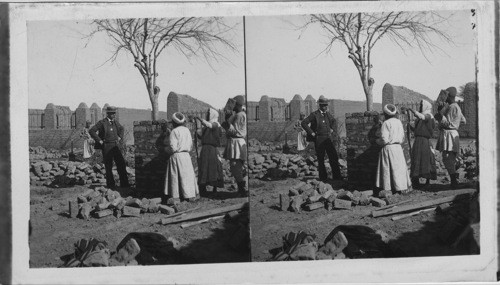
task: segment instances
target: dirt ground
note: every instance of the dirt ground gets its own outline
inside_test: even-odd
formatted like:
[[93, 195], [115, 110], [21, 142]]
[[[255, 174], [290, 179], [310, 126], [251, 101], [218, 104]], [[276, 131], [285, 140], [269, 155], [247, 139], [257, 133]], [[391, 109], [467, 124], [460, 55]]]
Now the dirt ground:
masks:
[[[245, 262], [250, 261], [250, 252], [248, 248], [236, 250], [229, 245], [229, 241], [237, 228], [238, 224], [221, 219], [182, 229], [179, 224], [163, 225], [159, 224], [160, 219], [167, 215], [160, 213], [145, 213], [138, 217], [122, 217], [118, 218], [112, 215], [100, 219], [92, 218], [87, 221], [82, 219], [70, 217], [68, 211], [68, 200], [72, 200], [89, 188], [83, 186], [77, 186], [68, 188], [31, 187], [30, 206], [30, 219], [32, 226], [32, 230], [30, 238], [30, 267], [34, 268], [45, 267], [57, 267], [63, 264], [60, 257], [74, 252], [74, 243], [81, 239], [95, 238], [102, 241], [106, 241], [110, 250], [114, 251], [119, 243], [129, 232], [148, 232], [159, 233], [167, 237], [172, 237], [180, 242], [180, 258], [175, 262], [179, 264], [202, 263]], [[226, 185], [227, 189], [219, 189], [219, 193], [215, 195], [211, 194], [195, 202], [190, 203], [184, 202], [184, 208], [189, 209], [200, 206], [195, 212], [247, 202], [249, 198], [241, 198], [237, 196], [236, 191], [231, 189]], [[134, 197], [134, 188], [117, 189], [123, 197], [130, 196]], [[240, 213], [248, 218], [248, 210]]]
[[[479, 223], [472, 224], [472, 233], [458, 247], [454, 248], [439, 241], [438, 236], [446, 222], [446, 217], [434, 211], [395, 221], [391, 221], [391, 216], [373, 218], [369, 214], [376, 208], [372, 206], [355, 206], [349, 210], [336, 209], [329, 211], [323, 208], [308, 212], [295, 213], [290, 211], [279, 211], [279, 193], [287, 194], [290, 187], [298, 183], [299, 179], [289, 179], [265, 182], [255, 179], [250, 180], [251, 196], [250, 210], [252, 261], [265, 261], [273, 257], [273, 253], [283, 245], [282, 237], [289, 232], [297, 232], [301, 230], [317, 236], [316, 240], [321, 244], [331, 231], [336, 227], [342, 225], [359, 225], [369, 227], [376, 231], [381, 230], [387, 234], [391, 248], [397, 249], [399, 257], [415, 257], [476, 254], [479, 246]], [[453, 194], [443, 177], [441, 177], [425, 191], [416, 190], [404, 195], [396, 194], [397, 201], [413, 200], [411, 203], [435, 199]], [[346, 187], [345, 182], [331, 183], [335, 190]], [[464, 203], [454, 203], [456, 207], [468, 207], [468, 202]], [[465, 182], [460, 186], [471, 188], [475, 184]]]

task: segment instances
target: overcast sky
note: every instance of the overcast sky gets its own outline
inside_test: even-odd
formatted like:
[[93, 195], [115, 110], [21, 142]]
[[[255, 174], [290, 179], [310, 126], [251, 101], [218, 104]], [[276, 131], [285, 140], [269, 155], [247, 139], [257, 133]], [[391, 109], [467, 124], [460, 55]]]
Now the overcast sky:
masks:
[[[123, 52], [114, 63], [104, 63], [113, 53], [112, 46], [104, 34], [97, 35], [90, 42], [82, 36], [91, 31], [89, 22], [64, 21], [28, 22], [28, 60], [29, 108], [44, 108], [49, 102], [70, 107], [73, 111], [81, 101], [90, 106], [94, 101], [102, 107], [106, 103], [122, 107], [147, 109], [151, 107], [142, 77], [133, 65], [131, 56]], [[262, 95], [284, 98], [288, 101], [297, 93], [304, 97], [309, 94], [317, 98], [322, 94], [329, 98], [365, 101], [364, 95], [357, 71], [347, 56], [345, 47], [339, 43], [334, 45], [330, 55], [320, 54], [325, 46], [325, 39], [317, 29], [310, 28], [298, 39], [300, 32], [293, 29], [288, 22], [298, 23], [304, 19], [300, 16], [274, 17], [246, 17], [247, 69], [248, 101], [258, 101]], [[444, 51], [428, 54], [429, 62], [423, 57], [418, 49], [402, 50], [391, 42], [380, 40], [373, 52], [374, 102], [381, 102], [381, 92], [384, 84], [402, 85], [435, 99], [440, 90], [452, 86], [459, 86], [474, 80], [475, 63], [470, 14], [468, 11], [454, 11], [448, 25], [441, 27], [454, 38], [454, 45], [434, 41]], [[238, 53], [223, 51], [229, 61], [213, 63], [213, 69], [202, 59], [189, 61], [174, 50], [159, 57], [159, 71], [158, 84], [161, 89], [159, 104], [161, 111], [165, 111], [167, 95], [171, 91], [189, 95], [209, 103], [216, 108], [222, 107], [228, 98], [245, 92], [244, 54], [242, 24], [239, 24], [232, 38], [239, 49]], [[225, 18], [230, 23], [241, 23], [243, 18]], [[443, 16], [450, 16], [451, 12], [444, 12]]]
[[[264, 95], [291, 100], [294, 94], [300, 94], [304, 99], [309, 93], [317, 99], [321, 95], [331, 98], [353, 100], [366, 100], [357, 70], [352, 62], [347, 56], [347, 50], [342, 43], [335, 44], [330, 55], [320, 54], [325, 47], [325, 39], [318, 29], [309, 29], [298, 39], [300, 32], [292, 28], [288, 22], [299, 23], [304, 20], [301, 16], [287, 17], [246, 17], [248, 101], [258, 101]], [[438, 41], [433, 41], [444, 51], [428, 54], [429, 63], [417, 48], [404, 51], [390, 41], [379, 41], [372, 52], [372, 76], [375, 80], [374, 91], [374, 102], [381, 102], [383, 85], [387, 83], [404, 86], [436, 100], [439, 90], [452, 86], [459, 86], [475, 80], [475, 59], [473, 45], [473, 33], [471, 27], [470, 10], [439, 13], [446, 17], [452, 16], [448, 24], [441, 28], [454, 38], [454, 45]]]

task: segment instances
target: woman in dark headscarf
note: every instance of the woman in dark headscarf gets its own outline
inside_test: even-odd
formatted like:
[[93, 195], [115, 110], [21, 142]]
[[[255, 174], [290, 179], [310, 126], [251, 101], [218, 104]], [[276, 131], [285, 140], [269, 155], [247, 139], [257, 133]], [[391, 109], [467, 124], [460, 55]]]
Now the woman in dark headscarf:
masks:
[[432, 146], [429, 140], [432, 136], [436, 125], [435, 120], [431, 112], [432, 111], [432, 107], [431, 103], [423, 99], [420, 104], [420, 110], [416, 111], [412, 109], [407, 109], [410, 111], [416, 116], [415, 126], [412, 128], [415, 135], [415, 139], [412, 150], [411, 157], [411, 174], [412, 184], [417, 187], [420, 186], [419, 178], [426, 178], [426, 186], [429, 185], [431, 179], [433, 180], [437, 179], [436, 167], [434, 151], [433, 151]]
[[217, 149], [220, 145], [221, 130], [221, 126], [218, 120], [219, 116], [219, 112], [214, 109], [209, 108], [206, 119], [197, 118], [201, 121], [203, 126], [197, 135], [201, 138], [202, 148], [200, 155], [198, 171], [198, 183], [201, 195], [205, 193], [207, 185], [213, 186], [213, 193], [217, 192], [217, 187], [223, 187], [224, 185], [223, 172], [221, 160]]

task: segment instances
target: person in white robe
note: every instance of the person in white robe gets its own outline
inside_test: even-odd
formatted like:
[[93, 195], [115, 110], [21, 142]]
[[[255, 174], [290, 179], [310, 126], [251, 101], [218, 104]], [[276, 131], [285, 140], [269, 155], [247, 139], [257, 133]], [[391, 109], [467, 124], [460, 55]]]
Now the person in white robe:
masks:
[[376, 182], [376, 186], [384, 190], [393, 190], [391, 191], [406, 193], [412, 190], [412, 186], [406, 162], [401, 144], [404, 142], [405, 134], [402, 122], [396, 117], [397, 111], [396, 105], [388, 104], [383, 107], [385, 119], [381, 127], [380, 136], [376, 141], [382, 148], [379, 154], [377, 173]]
[[164, 194], [174, 199], [174, 202], [178, 202], [182, 200], [192, 201], [196, 199], [199, 193], [196, 176], [189, 152], [191, 151], [193, 143], [191, 134], [189, 129], [184, 126], [187, 118], [181, 113], [175, 112], [172, 117], [174, 128], [171, 132], [169, 138], [170, 142], [169, 151], [171, 154], [168, 163], [166, 173]]

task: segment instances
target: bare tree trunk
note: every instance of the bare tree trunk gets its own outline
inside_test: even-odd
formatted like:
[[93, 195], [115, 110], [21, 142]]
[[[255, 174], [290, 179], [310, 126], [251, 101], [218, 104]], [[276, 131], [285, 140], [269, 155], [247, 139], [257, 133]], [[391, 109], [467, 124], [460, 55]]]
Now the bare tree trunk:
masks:
[[371, 86], [367, 88], [369, 89], [367, 90], [365, 90], [366, 101], [367, 111], [373, 111], [373, 95], [372, 86]]
[[148, 88], [148, 91], [152, 107], [152, 110], [151, 115], [152, 121], [157, 121], [159, 118], [159, 106], [158, 102], [159, 92], [159, 88], [154, 89], [152, 88]]

